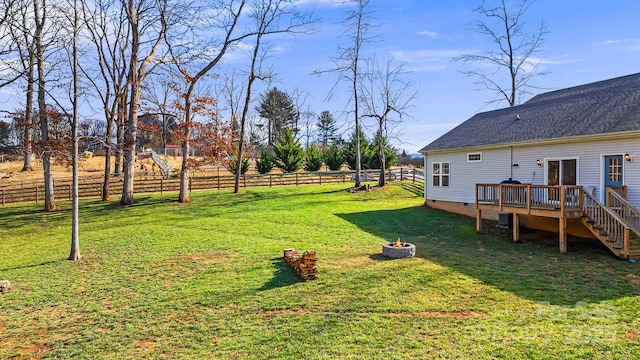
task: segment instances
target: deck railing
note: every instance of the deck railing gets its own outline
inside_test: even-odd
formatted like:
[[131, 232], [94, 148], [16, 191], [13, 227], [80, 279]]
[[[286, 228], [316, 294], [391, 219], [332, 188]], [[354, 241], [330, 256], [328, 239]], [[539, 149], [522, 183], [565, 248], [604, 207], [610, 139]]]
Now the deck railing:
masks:
[[476, 198], [478, 204], [486, 204], [499, 206], [500, 208], [507, 207], [529, 208], [555, 210], [576, 210], [581, 208], [582, 204], [582, 197], [583, 189], [579, 186], [562, 186], [511, 184], [476, 184]]
[[615, 189], [607, 188], [606, 191], [606, 201], [607, 207], [617, 214], [629, 227], [634, 233], [640, 237], [640, 211], [631, 204]]
[[584, 204], [582, 210], [583, 214], [587, 216], [597, 229], [602, 230], [602, 235], [607, 237], [608, 241], [612, 243], [613, 247], [622, 251], [625, 256], [627, 256], [629, 247], [629, 235], [630, 228], [622, 218], [612, 209], [599, 203], [590, 193], [584, 191]]

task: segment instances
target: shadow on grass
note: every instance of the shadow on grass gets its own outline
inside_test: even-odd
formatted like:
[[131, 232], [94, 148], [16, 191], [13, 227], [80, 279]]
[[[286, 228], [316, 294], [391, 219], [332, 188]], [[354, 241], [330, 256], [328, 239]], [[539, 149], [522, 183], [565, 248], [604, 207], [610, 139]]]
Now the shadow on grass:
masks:
[[[573, 305], [578, 302], [597, 302], [640, 294], [639, 286], [629, 281], [630, 274], [638, 272], [637, 266], [617, 259], [608, 253], [602, 244], [587, 243], [569, 243], [569, 254], [558, 254], [557, 237], [555, 242], [538, 242], [514, 243], [506, 236], [498, 234], [476, 234], [475, 229], [475, 219], [422, 207], [404, 209], [340, 214], [335, 215], [378, 237], [391, 241], [399, 237], [404, 241], [416, 244], [416, 256], [426, 259], [481, 281], [486, 284], [530, 300], [554, 304]], [[374, 254], [369, 257], [375, 260], [388, 260], [380, 254]]]
[[46, 265], [68, 261], [68, 259], [61, 259], [57, 260], [53, 260], [47, 261], [41, 263], [25, 265], [12, 267], [1, 269], [0, 270], [1, 271], [7, 271], [14, 270], [31, 268], [38, 267]]
[[402, 181], [395, 181], [394, 184], [402, 188], [407, 191], [416, 195], [420, 197], [424, 197], [424, 187], [423, 183], [418, 182]]
[[283, 258], [272, 258], [271, 261], [274, 268], [274, 274], [272, 278], [261, 287], [259, 289], [260, 291], [271, 290], [269, 289], [279, 288], [295, 284], [304, 281], [296, 276], [296, 275], [292, 268], [285, 262]]

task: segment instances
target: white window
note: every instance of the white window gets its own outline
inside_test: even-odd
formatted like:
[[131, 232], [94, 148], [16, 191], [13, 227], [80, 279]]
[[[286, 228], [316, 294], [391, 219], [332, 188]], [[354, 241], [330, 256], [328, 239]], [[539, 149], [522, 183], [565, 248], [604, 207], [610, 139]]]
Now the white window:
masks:
[[434, 187], [449, 187], [450, 166], [449, 162], [436, 162], [432, 164], [432, 183]]
[[467, 162], [481, 162], [482, 160], [482, 153], [480, 152], [476, 153], [468, 153], [467, 156]]

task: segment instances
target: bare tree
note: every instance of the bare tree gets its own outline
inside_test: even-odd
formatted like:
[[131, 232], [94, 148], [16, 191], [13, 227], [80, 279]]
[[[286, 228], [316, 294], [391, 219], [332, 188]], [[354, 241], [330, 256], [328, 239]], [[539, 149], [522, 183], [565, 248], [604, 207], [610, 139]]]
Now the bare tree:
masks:
[[227, 109], [231, 123], [232, 134], [235, 140], [237, 140], [239, 135], [239, 125], [238, 121], [240, 116], [240, 107], [242, 104], [242, 89], [245, 85], [244, 80], [240, 78], [234, 69], [230, 74], [225, 74], [221, 85], [219, 85], [217, 93], [222, 95], [226, 109]]
[[251, 98], [252, 86], [256, 79], [266, 79], [272, 75], [262, 71], [262, 60], [265, 54], [261, 52], [261, 47], [265, 36], [276, 34], [289, 34], [308, 33], [312, 31], [311, 25], [316, 21], [310, 14], [298, 12], [295, 8], [292, 0], [257, 0], [252, 5], [252, 12], [250, 16], [255, 25], [255, 29], [251, 31], [254, 35], [255, 40], [251, 54], [251, 62], [247, 79], [247, 85], [239, 129], [239, 138], [237, 156], [237, 170], [235, 176], [234, 193], [238, 193], [239, 189], [241, 174], [243, 154], [243, 147], [245, 132], [245, 126], [248, 115]]
[[[395, 66], [392, 58], [388, 58], [382, 66], [378, 62], [377, 58], [373, 57], [366, 62], [366, 69], [360, 90], [361, 102], [363, 106], [363, 117], [373, 118], [376, 122], [377, 127], [376, 134], [376, 147], [381, 169], [378, 185], [383, 186], [387, 183], [384, 171], [386, 167], [385, 153], [384, 152], [391, 128], [403, 118], [411, 107], [411, 102], [416, 98], [416, 92], [412, 91], [413, 83], [408, 77], [403, 64]], [[391, 114], [397, 115], [400, 119], [390, 119]]]
[[331, 59], [336, 66], [330, 69], [326, 70], [315, 71], [314, 74], [318, 75], [324, 73], [336, 73], [338, 76], [334, 86], [329, 93], [328, 98], [332, 98], [335, 94], [338, 84], [345, 82], [349, 84], [350, 90], [352, 96], [347, 106], [352, 103], [353, 107], [356, 147], [356, 157], [355, 161], [356, 165], [355, 187], [361, 187], [361, 162], [360, 139], [361, 130], [359, 106], [359, 82], [361, 74], [361, 63], [363, 60], [363, 56], [362, 52], [364, 44], [374, 40], [368, 36], [369, 29], [376, 26], [373, 24], [372, 11], [368, 8], [370, 0], [352, 0], [348, 3], [355, 3], [356, 8], [347, 12], [345, 22], [346, 28], [342, 36], [350, 41], [348, 46], [338, 46], [338, 55]]
[[548, 74], [540, 69], [540, 60], [532, 56], [542, 49], [544, 38], [548, 32], [543, 21], [535, 32], [528, 32], [525, 28], [524, 17], [534, 0], [523, 0], [515, 6], [515, 11], [511, 11], [508, 0], [483, 0], [480, 6], [474, 10], [486, 18], [485, 22], [480, 20], [473, 23], [472, 28], [475, 32], [487, 36], [497, 45], [497, 49], [488, 51], [483, 54], [464, 54], [453, 59], [468, 64], [477, 64], [483, 68], [463, 72], [467, 76], [476, 78], [477, 84], [483, 88], [495, 92], [497, 97], [489, 103], [506, 100], [510, 106], [515, 106], [520, 100], [523, 95], [530, 94], [530, 89], [535, 87], [530, 83], [533, 77]]
[[43, 167], [44, 181], [44, 207], [45, 211], [52, 211], [56, 209], [54, 198], [54, 187], [51, 163], [52, 150], [49, 138], [49, 120], [50, 110], [47, 105], [46, 98], [47, 94], [46, 81], [46, 67], [47, 62], [46, 53], [52, 43], [46, 39], [54, 39], [57, 37], [55, 28], [49, 27], [49, 14], [51, 9], [47, 4], [47, 0], [35, 0], [32, 2], [33, 10], [33, 15], [35, 23], [34, 39], [37, 74], [37, 88], [38, 114], [42, 147], [42, 153], [41, 155]]
[[72, 162], [72, 234], [70, 254], [68, 260], [76, 261], [81, 259], [79, 237], [79, 197], [78, 174], [79, 162], [78, 164], [79, 148], [78, 134], [79, 114], [79, 75], [78, 52], [78, 41], [80, 28], [78, 11], [77, 0], [73, 0], [72, 4], [73, 12], [73, 17], [70, 19], [73, 25], [72, 48], [71, 46], [72, 92], [71, 100], [72, 102], [72, 148], [71, 152]]
[[[186, 91], [180, 95], [183, 100], [181, 108], [184, 113], [184, 121], [182, 125], [183, 134], [182, 145], [182, 162], [180, 176], [181, 180], [180, 185], [179, 202], [190, 202], [189, 191], [189, 153], [193, 116], [192, 111], [194, 91], [199, 81], [213, 69], [221, 60], [230, 46], [248, 36], [248, 34], [234, 37], [235, 29], [246, 2], [245, 0], [233, 1], [228, 0], [224, 1], [215, 1], [208, 7], [218, 12], [213, 18], [218, 20], [210, 26], [216, 29], [223, 29], [224, 35], [220, 44], [207, 44], [206, 49], [208, 54], [215, 53], [215, 55], [199, 67], [194, 67], [187, 63], [183, 63], [182, 58], [191, 50], [179, 55], [169, 42], [168, 46], [172, 53], [174, 62], [183, 77], [186, 87]], [[195, 56], [196, 62], [201, 58], [199, 54]]]
[[128, 114], [123, 153], [124, 157], [124, 176], [122, 196], [120, 201], [120, 205], [131, 205], [134, 200], [134, 176], [136, 149], [138, 112], [140, 107], [140, 100], [143, 81], [150, 71], [149, 67], [157, 60], [156, 55], [164, 39], [173, 9], [169, 8], [169, 0], [120, 0], [124, 7], [130, 32], [128, 76], [129, 92]]
[[[35, 49], [35, 40], [33, 32], [32, 9], [29, 1], [15, 1], [13, 11], [14, 18], [10, 24], [5, 24], [8, 28], [19, 59], [17, 63], [21, 69], [13, 69], [13, 74], [21, 74], [26, 83], [25, 96], [25, 107], [24, 118], [20, 125], [20, 139], [22, 144], [23, 162], [23, 167], [21, 171], [32, 171], [33, 139], [33, 120], [34, 114], [33, 109], [34, 95], [35, 73], [36, 56]], [[8, 9], [5, 14], [9, 14]]]
[[[122, 7], [115, 7], [112, 0], [95, 0], [91, 1], [82, 1], [83, 21], [86, 25], [86, 32], [94, 47], [93, 56], [97, 67], [89, 69], [82, 68], [86, 78], [96, 90], [95, 94], [100, 100], [101, 108], [106, 124], [104, 138], [105, 158], [102, 191], [102, 201], [108, 201], [111, 175], [111, 158], [114, 153], [119, 157], [118, 147], [113, 142], [115, 127], [120, 128], [126, 113], [122, 107], [123, 99], [126, 99], [127, 87], [126, 78], [128, 70], [125, 55], [128, 37], [128, 28], [126, 20], [126, 15]], [[119, 171], [119, 161], [116, 161], [116, 172]]]

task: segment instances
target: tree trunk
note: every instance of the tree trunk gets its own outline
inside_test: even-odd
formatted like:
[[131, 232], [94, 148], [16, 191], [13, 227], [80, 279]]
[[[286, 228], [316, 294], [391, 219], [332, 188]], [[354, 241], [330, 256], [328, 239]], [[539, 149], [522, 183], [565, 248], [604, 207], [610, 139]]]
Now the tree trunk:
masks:
[[23, 144], [24, 148], [23, 153], [24, 158], [23, 161], [23, 167], [21, 171], [33, 171], [32, 162], [33, 146], [32, 148], [33, 136], [33, 116], [34, 76], [33, 66], [34, 62], [32, 51], [30, 49], [29, 62], [29, 69], [27, 69], [27, 78], [26, 101], [24, 124], [24, 135]]
[[42, 157], [44, 180], [44, 211], [51, 211], [55, 210], [53, 179], [51, 171], [51, 148], [49, 143], [47, 106], [45, 100], [45, 94], [46, 90], [44, 48], [42, 41], [44, 24], [46, 17], [46, 3], [43, 2], [43, 13], [40, 15], [39, 5], [39, 1], [34, 1], [33, 4], [36, 20], [35, 41], [37, 69], [38, 71], [38, 102], [41, 138], [43, 146]]
[[131, 49], [129, 67], [130, 71], [129, 74], [130, 94], [129, 111], [127, 119], [127, 125], [125, 133], [125, 138], [123, 146], [124, 162], [124, 175], [122, 196], [120, 202], [121, 205], [131, 205], [134, 201], [134, 180], [137, 134], [137, 122], [142, 78], [139, 72], [138, 65], [140, 46], [140, 37], [138, 25], [137, 11], [134, 0], [129, 0], [127, 12], [131, 31]]
[[113, 120], [107, 120], [107, 127], [105, 137], [106, 147], [103, 182], [102, 193], [102, 201], [109, 201], [109, 189], [110, 183], [111, 169], [110, 160], [112, 151], [111, 146], [112, 146], [111, 142], [113, 135], [113, 129], [112, 131], [113, 124]]
[[180, 183], [179, 202], [183, 203], [187, 203], [191, 202], [190, 198], [189, 189], [189, 168], [188, 163], [190, 147], [188, 141], [184, 141], [182, 144], [182, 162], [180, 176]]
[[381, 136], [379, 136], [378, 139], [378, 155], [380, 163], [381, 168], [380, 171], [380, 175], [379, 179], [378, 184], [380, 187], [384, 187], [386, 184], [386, 178], [385, 174], [386, 164], [384, 152], [383, 139], [382, 141]]
[[137, 76], [135, 76], [136, 80], [131, 82], [131, 99], [124, 144], [123, 148], [124, 162], [124, 171], [122, 196], [120, 202], [121, 205], [131, 205], [134, 201], [134, 180], [135, 170], [136, 150], [137, 128], [137, 114], [139, 106], [139, 96], [140, 98], [139, 86], [137, 86]]
[[73, 56], [73, 104], [72, 127], [72, 170], [73, 168], [72, 178], [72, 234], [70, 254], [68, 260], [75, 261], [81, 259], [79, 241], [79, 201], [78, 178], [78, 157], [79, 153], [78, 134], [78, 64], [77, 53], [78, 25], [77, 0], [74, 0], [74, 19]]
[[184, 138], [182, 142], [182, 160], [180, 176], [181, 176], [180, 183], [179, 202], [184, 203], [190, 203], [189, 186], [189, 166], [188, 162], [189, 158], [189, 145], [191, 130], [191, 96], [197, 80], [197, 78], [192, 79], [188, 89], [184, 96], [185, 100], [184, 105], [185, 105], [184, 134]]

